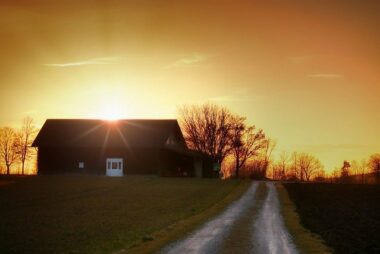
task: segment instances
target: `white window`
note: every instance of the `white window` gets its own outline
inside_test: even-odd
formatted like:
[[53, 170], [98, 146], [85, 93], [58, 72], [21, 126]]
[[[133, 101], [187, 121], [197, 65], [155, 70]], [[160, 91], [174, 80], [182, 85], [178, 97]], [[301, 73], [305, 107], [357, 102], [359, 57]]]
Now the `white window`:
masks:
[[79, 162], [79, 168], [82, 168], [80, 169], [84, 168], [84, 162]]
[[106, 175], [109, 176], [123, 176], [123, 158], [107, 158], [106, 165]]

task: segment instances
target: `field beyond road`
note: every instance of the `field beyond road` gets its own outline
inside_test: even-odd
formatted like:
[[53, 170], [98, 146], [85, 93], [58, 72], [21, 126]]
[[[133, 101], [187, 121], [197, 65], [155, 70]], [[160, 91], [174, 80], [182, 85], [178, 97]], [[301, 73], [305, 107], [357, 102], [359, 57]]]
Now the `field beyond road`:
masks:
[[154, 232], [161, 230], [179, 221], [200, 213], [222, 200], [239, 186], [240, 181], [222, 181], [215, 179], [198, 179], [162, 178], [154, 176], [129, 176], [118, 178], [112, 178], [101, 176], [75, 175], [61, 176], [7, 177], [0, 177], [1, 182], [10, 184], [0, 184], [0, 253], [111, 253], [118, 250], [128, 248], [136, 242], [143, 240], [150, 241]]
[[342, 184], [310, 184], [290, 183], [284, 185], [288, 191], [290, 198], [295, 204], [303, 225], [311, 231], [320, 235], [327, 244], [334, 249], [335, 253], [380, 253], [380, 185]]

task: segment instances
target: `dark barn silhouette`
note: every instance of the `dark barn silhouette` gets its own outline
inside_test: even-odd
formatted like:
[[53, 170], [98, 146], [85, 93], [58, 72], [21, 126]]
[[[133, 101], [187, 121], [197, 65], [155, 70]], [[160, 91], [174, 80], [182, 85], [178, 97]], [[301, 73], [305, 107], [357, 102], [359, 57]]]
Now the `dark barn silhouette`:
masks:
[[117, 121], [70, 119], [48, 119], [43, 126], [32, 145], [38, 148], [38, 174], [67, 173], [86, 173], [116, 176], [128, 174], [157, 174], [161, 176], [179, 176], [212, 177], [217, 175], [212, 168], [212, 160], [206, 155], [188, 149], [177, 120], [121, 120]]

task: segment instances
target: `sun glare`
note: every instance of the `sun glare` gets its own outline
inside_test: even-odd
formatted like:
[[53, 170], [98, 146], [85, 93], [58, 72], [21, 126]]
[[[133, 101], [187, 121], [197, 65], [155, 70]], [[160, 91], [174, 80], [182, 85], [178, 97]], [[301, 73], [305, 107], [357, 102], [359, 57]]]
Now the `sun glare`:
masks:
[[102, 119], [108, 120], [111, 121], [115, 121], [122, 118], [122, 109], [121, 104], [117, 101], [116, 100], [112, 101], [111, 100], [104, 103], [103, 104], [100, 110], [100, 115], [98, 116]]

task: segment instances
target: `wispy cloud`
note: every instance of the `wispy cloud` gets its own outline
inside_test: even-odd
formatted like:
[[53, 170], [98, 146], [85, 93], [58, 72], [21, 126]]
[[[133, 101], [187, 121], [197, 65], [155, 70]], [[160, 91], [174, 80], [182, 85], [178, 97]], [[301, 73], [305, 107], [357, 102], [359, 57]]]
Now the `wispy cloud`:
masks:
[[331, 79], [336, 79], [343, 78], [343, 75], [339, 74], [327, 73], [319, 73], [317, 74], [310, 74], [306, 76], [309, 78], [314, 78]]
[[308, 55], [303, 55], [301, 56], [288, 56], [287, 59], [291, 62], [295, 64], [300, 64], [308, 61], [314, 56]]
[[75, 67], [87, 65], [105, 65], [116, 64], [123, 60], [125, 58], [121, 57], [104, 57], [100, 58], [94, 58], [81, 61], [72, 62], [62, 63], [53, 63], [43, 64], [44, 66], [55, 67]]
[[179, 67], [193, 66], [200, 63], [205, 61], [209, 59], [209, 57], [198, 53], [193, 53], [193, 54], [183, 57], [182, 57], [178, 59], [172, 63], [169, 64], [164, 67], [165, 69]]

